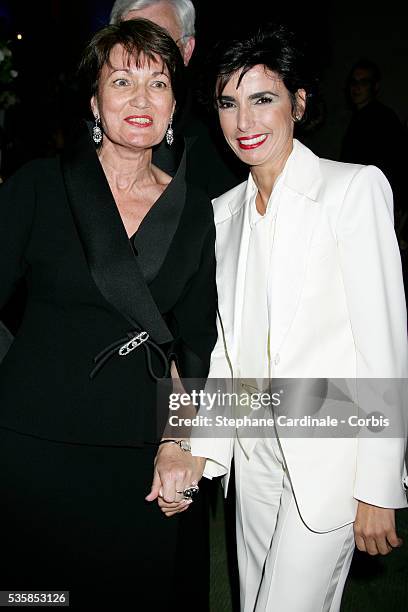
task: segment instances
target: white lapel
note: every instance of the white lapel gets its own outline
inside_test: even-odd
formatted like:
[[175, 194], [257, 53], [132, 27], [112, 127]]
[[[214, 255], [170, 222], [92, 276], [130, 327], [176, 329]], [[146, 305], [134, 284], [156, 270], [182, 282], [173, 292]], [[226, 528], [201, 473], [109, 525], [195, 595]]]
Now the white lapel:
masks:
[[228, 352], [233, 365], [236, 364], [243, 303], [246, 262], [250, 231], [249, 225], [246, 221], [248, 212], [248, 204], [252, 187], [247, 181], [220, 197], [214, 200], [214, 212], [217, 236], [216, 241], [217, 275], [217, 284], [219, 308], [225, 334]]
[[319, 160], [311, 151], [295, 140], [287, 171], [282, 188], [281, 201], [277, 217], [269, 280], [270, 312], [270, 341], [271, 355], [279, 351], [294, 318], [301, 294], [305, 277], [310, 246], [320, 207], [317, 201], [321, 180]]

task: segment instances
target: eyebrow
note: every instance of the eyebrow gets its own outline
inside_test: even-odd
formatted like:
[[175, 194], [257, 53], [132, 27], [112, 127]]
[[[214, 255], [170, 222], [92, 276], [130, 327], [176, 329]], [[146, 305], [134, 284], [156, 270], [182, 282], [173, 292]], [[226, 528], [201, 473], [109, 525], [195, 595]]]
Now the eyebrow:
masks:
[[[271, 91], [263, 91], [261, 92], [257, 92], [249, 96], [249, 99], [252, 100], [261, 98], [267, 95], [276, 96], [274, 97], [279, 97], [279, 94], [276, 93]], [[227, 101], [231, 102], [235, 101], [235, 97], [221, 94], [218, 99], [223, 101]]]
[[[122, 67], [124, 68], [114, 68], [109, 74], [109, 76], [111, 76], [116, 72], [124, 72], [128, 73], [132, 71], [128, 68]], [[170, 78], [168, 74], [166, 72], [160, 71], [156, 71], [152, 73], [151, 74], [152, 77], [156, 77], [162, 75], [167, 76], [165, 77]]]
[[255, 93], [250, 95], [249, 98], [250, 100], [255, 99], [263, 97], [267, 95], [269, 95], [277, 97], [280, 95], [275, 92], [274, 92], [267, 90], [269, 91], [264, 91]]

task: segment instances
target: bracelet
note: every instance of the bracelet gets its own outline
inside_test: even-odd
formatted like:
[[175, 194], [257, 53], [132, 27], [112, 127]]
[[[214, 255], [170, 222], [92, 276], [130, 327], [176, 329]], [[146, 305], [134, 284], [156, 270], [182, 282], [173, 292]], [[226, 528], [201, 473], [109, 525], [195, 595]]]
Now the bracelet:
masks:
[[159, 446], [166, 443], [172, 443], [177, 444], [180, 448], [182, 450], [186, 452], [190, 452], [191, 450], [191, 446], [189, 441], [187, 440], [164, 439], [159, 442]]

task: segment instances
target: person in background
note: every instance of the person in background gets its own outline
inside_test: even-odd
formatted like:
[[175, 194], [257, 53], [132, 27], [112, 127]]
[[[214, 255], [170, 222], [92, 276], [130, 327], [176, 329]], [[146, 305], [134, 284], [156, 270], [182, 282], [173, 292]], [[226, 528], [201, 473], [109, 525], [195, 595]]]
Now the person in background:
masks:
[[340, 160], [344, 162], [374, 165], [381, 169], [389, 181], [393, 191], [394, 198], [395, 226], [398, 237], [407, 239], [406, 233], [403, 229], [408, 208], [408, 190], [406, 186], [406, 174], [407, 170], [406, 157], [408, 142], [407, 133], [395, 112], [378, 99], [381, 87], [381, 73], [378, 65], [368, 59], [361, 59], [353, 65], [347, 80], [346, 94], [353, 111], [352, 117], [343, 139]]
[[[275, 427], [257, 433], [239, 425], [229, 438], [214, 425], [213, 436], [194, 428], [190, 446], [207, 478], [225, 475], [227, 487], [232, 457], [235, 461], [238, 560], [242, 612], [338, 612], [355, 545], [371, 555], [386, 555], [402, 544], [395, 527], [395, 509], [407, 507], [406, 490], [408, 483], [404, 461], [406, 441], [406, 405], [399, 384], [407, 380], [407, 322], [399, 250], [394, 230], [392, 188], [379, 168], [320, 159], [294, 138], [294, 125], [306, 120], [315, 88], [314, 69], [300, 39], [282, 25], [267, 24], [221, 46], [214, 58], [214, 98], [225, 139], [250, 172], [247, 181], [214, 200], [219, 322], [218, 340], [212, 354], [207, 388], [214, 391], [212, 380], [232, 379], [233, 389], [247, 397], [271, 396], [270, 384], [299, 383], [292, 395], [281, 397], [283, 415], [309, 416], [309, 401], [316, 392], [330, 401], [330, 392], [325, 390], [327, 380], [342, 379], [351, 383], [336, 415], [341, 420], [358, 404], [360, 414], [375, 410], [372, 399], [388, 401], [380, 386], [385, 378], [393, 400], [395, 437], [370, 436], [366, 429], [359, 437], [337, 429], [331, 434], [318, 427], [308, 432], [298, 428], [292, 435], [274, 417]], [[170, 514], [179, 510], [176, 501], [171, 505], [159, 499], [163, 512]], [[371, 380], [375, 395], [367, 399], [366, 380]], [[306, 386], [310, 392], [300, 394], [300, 406], [291, 400]], [[208, 407], [203, 405], [198, 416], [208, 414]], [[266, 416], [275, 417], [276, 411], [266, 410]]]
[[[216, 197], [245, 179], [245, 167], [230, 157], [223, 141], [218, 142], [217, 137], [197, 115], [194, 109], [193, 94], [191, 88], [188, 92], [185, 112], [177, 118], [174, 124], [175, 141], [171, 151], [163, 146], [159, 147], [154, 154], [154, 159], [172, 175], [177, 164], [185, 137], [187, 150], [187, 165], [186, 176], [188, 181], [204, 190], [210, 198]], [[114, 23], [139, 17], [149, 19], [167, 30], [180, 49], [185, 66], [189, 66], [195, 47], [195, 9], [191, 0], [117, 0], [112, 7], [110, 22]]]
[[[159, 380], [171, 388], [171, 376], [205, 378], [216, 337], [215, 318], [216, 302], [213, 213], [207, 196], [186, 182], [184, 154], [173, 178], [152, 162], [152, 149], [164, 140], [171, 147], [171, 120], [183, 98], [184, 68], [178, 47], [164, 29], [148, 20], [138, 19], [106, 27], [95, 34], [82, 56], [81, 71], [93, 119], [91, 130], [85, 125], [59, 158], [32, 160], [0, 187], [0, 306], [7, 300], [19, 278], [26, 281], [28, 298], [21, 325], [0, 367], [0, 589], [9, 591], [70, 590], [70, 608], [77, 610], [179, 609], [185, 599], [201, 610], [208, 610], [208, 542], [203, 527], [208, 517], [202, 495], [193, 502], [194, 514], [167, 519], [149, 499], [155, 457], [167, 457], [174, 468], [188, 452], [175, 444], [160, 444], [157, 392]], [[187, 472], [180, 480], [178, 498], [186, 506], [193, 475]], [[169, 485], [164, 477], [159, 484], [165, 496]]]

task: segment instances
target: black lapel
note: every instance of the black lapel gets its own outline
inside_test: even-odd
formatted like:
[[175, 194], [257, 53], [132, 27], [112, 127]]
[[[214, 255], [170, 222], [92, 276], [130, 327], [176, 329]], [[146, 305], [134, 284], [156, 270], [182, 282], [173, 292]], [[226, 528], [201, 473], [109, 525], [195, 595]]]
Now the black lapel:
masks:
[[137, 260], [145, 280], [149, 283], [154, 279], [163, 263], [175, 234], [184, 208], [186, 197], [185, 169], [186, 163], [185, 150], [173, 179], [145, 217], [133, 238], [134, 246], [138, 254]]
[[62, 170], [69, 202], [93, 279], [102, 294], [132, 325], [145, 331], [159, 344], [170, 342], [173, 338], [155, 303], [140, 269], [113, 198], [111, 191], [87, 129], [84, 127], [79, 140], [65, 152], [61, 159]]

